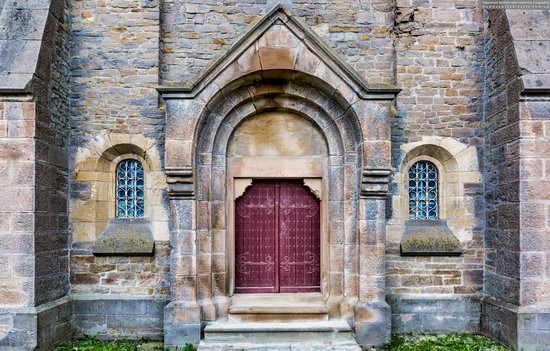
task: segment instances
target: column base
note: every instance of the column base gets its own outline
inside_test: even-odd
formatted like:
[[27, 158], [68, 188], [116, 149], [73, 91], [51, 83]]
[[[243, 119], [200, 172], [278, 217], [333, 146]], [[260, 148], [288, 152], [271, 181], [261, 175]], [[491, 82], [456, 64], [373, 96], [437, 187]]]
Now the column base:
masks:
[[550, 306], [540, 306], [518, 307], [504, 303], [494, 299], [485, 299], [482, 303], [482, 309], [481, 328], [483, 333], [516, 350], [531, 351], [550, 350]]
[[357, 342], [362, 346], [365, 347], [379, 346], [389, 341], [391, 336], [391, 311], [390, 307], [385, 301], [371, 302], [363, 302], [359, 301], [355, 306], [355, 334]]
[[164, 308], [164, 341], [165, 349], [171, 350], [175, 350], [184, 346], [185, 344], [190, 343], [196, 346], [199, 344], [201, 337], [201, 311], [200, 306], [196, 303], [179, 303], [171, 302]]

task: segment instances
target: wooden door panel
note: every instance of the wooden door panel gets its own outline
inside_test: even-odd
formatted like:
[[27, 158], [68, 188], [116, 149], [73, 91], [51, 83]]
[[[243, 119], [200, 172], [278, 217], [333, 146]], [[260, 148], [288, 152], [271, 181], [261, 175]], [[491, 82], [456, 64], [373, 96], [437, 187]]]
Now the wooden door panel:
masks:
[[235, 258], [235, 286], [236, 292], [276, 292], [277, 258], [276, 235], [276, 190], [274, 182], [256, 182], [247, 189], [244, 195], [236, 200], [235, 213], [235, 247], [236, 253]]
[[298, 292], [319, 291], [320, 286], [320, 207], [319, 200], [299, 181], [282, 181], [280, 188], [279, 215], [279, 283], [281, 292]]
[[235, 289], [237, 293], [279, 292], [307, 292], [320, 290], [320, 202], [300, 180], [255, 180], [242, 196], [236, 200], [235, 211]]

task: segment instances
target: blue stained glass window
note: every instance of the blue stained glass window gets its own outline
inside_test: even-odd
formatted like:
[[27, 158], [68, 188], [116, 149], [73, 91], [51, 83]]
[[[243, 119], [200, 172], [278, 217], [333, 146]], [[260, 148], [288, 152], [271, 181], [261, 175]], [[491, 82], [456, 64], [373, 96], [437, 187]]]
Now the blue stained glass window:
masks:
[[419, 161], [412, 165], [409, 170], [409, 182], [408, 186], [409, 198], [409, 219], [426, 219], [433, 220], [438, 219], [438, 172], [437, 168], [433, 163], [426, 161]]
[[142, 165], [138, 160], [128, 159], [120, 162], [117, 167], [116, 180], [116, 218], [140, 218], [144, 217], [144, 170]]

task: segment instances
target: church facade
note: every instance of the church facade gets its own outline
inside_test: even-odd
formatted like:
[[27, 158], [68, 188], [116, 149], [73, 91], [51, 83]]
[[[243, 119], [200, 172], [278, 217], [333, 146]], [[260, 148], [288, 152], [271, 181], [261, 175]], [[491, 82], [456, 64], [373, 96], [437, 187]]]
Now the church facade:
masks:
[[550, 98], [550, 16], [548, 10], [487, 10], [474, 0], [264, 1], [120, 0], [46, 1], [6, 0], [0, 8], [0, 121], [0, 263], [0, 346], [9, 349], [46, 349], [77, 335], [160, 339], [169, 350], [191, 343], [204, 350], [246, 349], [254, 339], [275, 345], [321, 341], [330, 349], [351, 350], [384, 344], [392, 333], [427, 332], [481, 332], [515, 349], [542, 350], [550, 348]]

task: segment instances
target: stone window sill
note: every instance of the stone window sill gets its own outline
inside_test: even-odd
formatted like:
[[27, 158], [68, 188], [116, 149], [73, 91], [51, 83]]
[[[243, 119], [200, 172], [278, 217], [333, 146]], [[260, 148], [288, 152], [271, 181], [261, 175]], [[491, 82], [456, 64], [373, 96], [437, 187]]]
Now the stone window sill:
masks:
[[445, 220], [407, 220], [405, 223], [405, 229], [400, 246], [401, 256], [458, 256], [462, 253], [460, 241], [454, 236], [448, 227]]
[[154, 240], [148, 219], [138, 218], [134, 219], [110, 219], [107, 227], [96, 240], [93, 249], [93, 254], [99, 256], [152, 256], [154, 253]]

